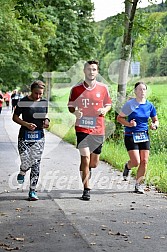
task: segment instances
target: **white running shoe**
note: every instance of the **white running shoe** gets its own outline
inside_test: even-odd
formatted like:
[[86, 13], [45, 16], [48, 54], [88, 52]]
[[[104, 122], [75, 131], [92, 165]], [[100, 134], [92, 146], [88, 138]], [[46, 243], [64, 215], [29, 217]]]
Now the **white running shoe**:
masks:
[[135, 184], [135, 193], [142, 194], [144, 194], [144, 190], [140, 184]]

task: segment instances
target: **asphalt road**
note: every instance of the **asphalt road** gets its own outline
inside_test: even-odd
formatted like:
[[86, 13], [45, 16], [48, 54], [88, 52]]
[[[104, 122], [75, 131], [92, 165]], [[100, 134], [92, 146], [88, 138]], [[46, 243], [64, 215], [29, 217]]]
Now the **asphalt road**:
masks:
[[75, 147], [62, 141], [60, 138], [46, 131], [46, 142], [41, 165], [41, 172], [40, 179], [37, 190], [40, 199], [35, 202], [28, 202], [29, 173], [27, 174], [25, 183], [21, 186], [17, 184], [16, 177], [19, 170], [19, 166], [20, 162], [17, 150], [17, 136], [19, 128], [11, 119], [12, 116], [11, 111], [4, 108], [0, 117], [0, 224], [0, 251], [11, 251], [19, 250], [25, 252], [37, 252], [42, 251], [46, 252], [65, 251], [73, 252], [78, 251], [84, 252], [88, 251], [137, 252], [141, 251], [146, 252], [166, 252], [167, 242], [167, 195], [158, 193], [152, 187], [143, 195], [134, 194], [134, 181], [132, 177], [128, 182], [122, 181], [122, 174], [112, 167], [104, 162], [100, 162], [98, 168], [93, 171], [91, 182], [91, 200], [87, 202], [80, 199], [82, 192], [82, 186], [79, 173], [79, 154]]

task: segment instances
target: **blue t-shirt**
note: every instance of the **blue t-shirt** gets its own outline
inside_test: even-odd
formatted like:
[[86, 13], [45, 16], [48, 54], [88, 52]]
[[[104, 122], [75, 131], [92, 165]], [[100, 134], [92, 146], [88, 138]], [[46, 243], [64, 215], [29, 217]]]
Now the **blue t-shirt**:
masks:
[[146, 100], [145, 104], [142, 104], [138, 103], [136, 99], [131, 99], [125, 103], [122, 109], [122, 111], [128, 118], [128, 122], [129, 122], [134, 119], [135, 119], [137, 125], [135, 126], [137, 127], [125, 127], [125, 134], [129, 132], [136, 132], [147, 131], [148, 129], [148, 119], [153, 117], [156, 116], [156, 110], [152, 103], [147, 100]]

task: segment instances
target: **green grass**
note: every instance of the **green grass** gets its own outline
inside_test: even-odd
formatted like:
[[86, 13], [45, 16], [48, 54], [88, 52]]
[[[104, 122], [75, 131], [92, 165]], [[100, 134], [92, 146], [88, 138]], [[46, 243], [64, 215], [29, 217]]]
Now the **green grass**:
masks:
[[119, 170], [122, 171], [126, 160], [128, 159], [128, 155], [126, 151], [125, 150], [123, 142], [119, 143], [121, 144], [116, 143], [112, 140], [106, 140], [104, 144], [102, 150], [102, 154], [101, 152], [100, 158], [101, 160], [106, 162], [110, 164], [114, 167], [115, 167]]
[[148, 168], [146, 176], [146, 183], [152, 185], [154, 185], [157, 189], [158, 191], [163, 192], [167, 192], [167, 160], [166, 153], [160, 153], [162, 154], [158, 154], [150, 155], [149, 163], [148, 164]]
[[[150, 186], [154, 185], [158, 191], [163, 192], [167, 192], [167, 157], [166, 153], [154, 154], [153, 156], [150, 150], [150, 156], [146, 175], [145, 182], [148, 186]], [[125, 162], [129, 159], [128, 155], [123, 143], [122, 142], [118, 143], [119, 142], [115, 143], [114, 141], [110, 140], [110, 141], [105, 142], [102, 151], [101, 156], [101, 160], [102, 160], [110, 164], [114, 167], [116, 167], [119, 171], [123, 171], [124, 166]], [[135, 177], [136, 175], [137, 169], [133, 167], [131, 175]]]

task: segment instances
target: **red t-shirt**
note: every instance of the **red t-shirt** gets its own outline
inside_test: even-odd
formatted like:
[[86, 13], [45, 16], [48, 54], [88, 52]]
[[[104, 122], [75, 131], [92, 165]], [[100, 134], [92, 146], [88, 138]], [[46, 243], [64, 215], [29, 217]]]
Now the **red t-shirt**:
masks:
[[111, 99], [108, 90], [107, 86], [105, 84], [98, 82], [96, 82], [94, 86], [91, 88], [86, 87], [84, 82], [74, 86], [71, 90], [70, 96], [69, 98], [68, 107], [73, 107], [76, 109], [81, 109], [83, 113], [83, 115], [81, 119], [76, 119], [76, 121], [75, 128], [77, 132], [82, 132], [94, 135], [104, 135], [105, 131], [104, 116], [98, 115], [98, 109], [104, 107], [108, 105], [111, 105]]
[[0, 100], [1, 98], [0, 103], [0, 107], [2, 107], [3, 103], [3, 99], [2, 101], [3, 97], [3, 96], [4, 95], [0, 94]]

